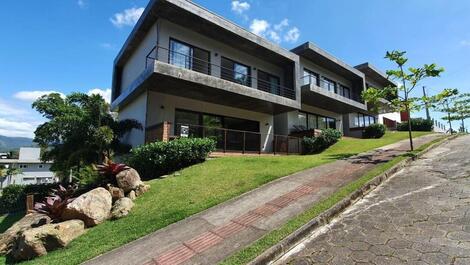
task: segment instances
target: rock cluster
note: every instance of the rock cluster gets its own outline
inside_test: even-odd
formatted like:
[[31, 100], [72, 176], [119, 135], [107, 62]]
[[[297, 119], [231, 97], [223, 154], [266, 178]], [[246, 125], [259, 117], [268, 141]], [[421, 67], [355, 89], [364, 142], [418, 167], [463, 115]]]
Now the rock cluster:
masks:
[[44, 214], [34, 213], [28, 214], [10, 228], [4, 233], [0, 235], [0, 254], [8, 254], [16, 260], [28, 260], [36, 257], [45, 255], [50, 251], [67, 246], [72, 240], [86, 232], [86, 228], [95, 226], [103, 222], [108, 219], [118, 219], [127, 216], [130, 212], [134, 205], [133, 201], [139, 196], [148, 191], [150, 187], [142, 182], [139, 175], [136, 170], [129, 168], [122, 171], [116, 175], [117, 188], [108, 184], [107, 189], [99, 187], [83, 194], [76, 198], [65, 207], [60, 219], [64, 222], [56, 223], [51, 223], [51, 218]]

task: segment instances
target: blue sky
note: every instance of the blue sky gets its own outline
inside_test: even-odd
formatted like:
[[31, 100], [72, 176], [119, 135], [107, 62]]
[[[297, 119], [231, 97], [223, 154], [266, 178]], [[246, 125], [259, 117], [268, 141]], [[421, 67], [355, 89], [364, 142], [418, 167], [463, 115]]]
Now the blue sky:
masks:
[[[430, 95], [444, 88], [453, 87], [469, 93], [470, 73], [470, 0], [397, 0], [393, 1], [379, 0], [363, 0], [359, 1], [343, 0], [298, 0], [294, 1], [276, 0], [196, 0], [196, 2], [248, 29], [258, 33], [286, 48], [292, 48], [306, 41], [311, 41], [349, 64], [354, 65], [368, 61], [384, 70], [393, 66], [383, 58], [386, 51], [396, 49], [407, 50], [411, 65], [417, 66], [434, 62], [447, 69], [441, 78], [426, 80], [421, 84], [427, 86]], [[144, 0], [60, 0], [26, 1], [4, 0], [0, 12], [0, 30], [2, 37], [0, 44], [0, 135], [33, 137], [34, 127], [45, 121], [31, 109], [31, 103], [37, 96], [50, 91], [55, 91], [66, 94], [76, 90], [87, 93], [98, 92], [108, 97], [111, 83], [113, 60], [148, 1]], [[443, 114], [432, 113], [437, 118]], [[413, 116], [423, 116], [422, 112]]]

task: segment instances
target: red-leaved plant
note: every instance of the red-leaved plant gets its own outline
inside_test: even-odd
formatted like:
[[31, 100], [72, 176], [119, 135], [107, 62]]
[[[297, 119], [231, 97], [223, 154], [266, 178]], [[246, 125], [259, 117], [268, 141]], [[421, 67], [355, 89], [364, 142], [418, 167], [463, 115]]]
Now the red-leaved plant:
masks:
[[61, 221], [61, 217], [63, 212], [69, 203], [70, 203], [76, 198], [71, 198], [75, 192], [77, 187], [71, 185], [65, 188], [61, 185], [59, 185], [58, 189], [52, 189], [51, 196], [45, 197], [44, 202], [39, 202], [35, 204], [34, 209], [36, 212], [46, 214], [51, 218], [53, 222]]
[[130, 168], [127, 165], [119, 163], [115, 163], [106, 157], [105, 158], [103, 164], [99, 165], [96, 166], [96, 170], [97, 170], [99, 174], [106, 178], [106, 180], [111, 182], [114, 183], [115, 181], [115, 176], [121, 172]]

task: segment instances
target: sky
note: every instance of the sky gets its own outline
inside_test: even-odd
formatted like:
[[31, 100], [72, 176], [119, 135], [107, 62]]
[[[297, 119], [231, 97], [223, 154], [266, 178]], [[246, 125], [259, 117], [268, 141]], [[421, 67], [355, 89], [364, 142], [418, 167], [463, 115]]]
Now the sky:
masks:
[[[307, 41], [311, 41], [338, 58], [353, 66], [368, 61], [383, 70], [392, 69], [393, 65], [383, 57], [388, 50], [406, 50], [410, 66], [420, 66], [426, 63], [435, 63], [445, 68], [445, 72], [438, 78], [424, 80], [421, 84], [427, 87], [428, 94], [435, 94], [445, 88], [457, 88], [462, 92], [470, 92], [470, 1], [466, 0], [304, 0], [288, 1], [284, 0], [196, 0], [195, 2], [225, 17], [243, 27], [274, 42], [289, 50]], [[0, 31], [2, 37], [0, 43], [0, 135], [34, 137], [34, 128], [46, 120], [31, 108], [31, 103], [40, 96], [52, 92], [66, 94], [77, 91], [88, 93], [98, 93], [109, 99], [110, 93], [113, 61], [149, 0], [24, 0], [3, 0], [0, 10]], [[413, 117], [424, 117], [424, 112], [412, 113]], [[432, 116], [437, 119], [444, 115], [432, 111]], [[420, 86], [414, 94], [420, 96], [422, 91]], [[459, 127], [456, 121], [453, 126]]]

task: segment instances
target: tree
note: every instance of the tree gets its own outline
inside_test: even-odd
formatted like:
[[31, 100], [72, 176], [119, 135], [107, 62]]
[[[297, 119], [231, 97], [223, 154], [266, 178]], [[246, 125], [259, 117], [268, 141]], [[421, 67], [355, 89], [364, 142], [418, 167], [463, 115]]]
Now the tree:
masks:
[[68, 175], [71, 169], [79, 169], [83, 165], [87, 165], [93, 163], [100, 163], [103, 158], [103, 153], [110, 157], [113, 153], [123, 153], [129, 151], [130, 147], [121, 143], [120, 138], [132, 129], [137, 129], [142, 130], [142, 126], [137, 120], [127, 120], [117, 121], [114, 114], [110, 111], [110, 107], [100, 95], [88, 95], [81, 93], [72, 93], [63, 99], [59, 93], [53, 93], [48, 95], [44, 95], [33, 103], [33, 108], [43, 115], [48, 121], [37, 127], [34, 140], [44, 149], [42, 156], [42, 160], [53, 160], [52, 170], [57, 172], [60, 176], [64, 177]]
[[459, 93], [457, 89], [444, 89], [442, 92], [436, 95], [429, 98], [426, 98], [426, 102], [438, 111], [443, 112], [447, 114], [446, 117], [441, 118], [444, 120], [447, 120], [449, 124], [451, 135], [453, 132], [452, 125], [451, 121], [455, 119], [453, 117], [452, 119], [452, 114], [456, 112], [456, 108], [452, 105], [455, 101], [456, 95], [460, 94]]
[[465, 119], [466, 119], [470, 118], [470, 93], [464, 93], [455, 98], [454, 103], [453, 110], [453, 114], [451, 117], [452, 120], [460, 120], [461, 122], [461, 132], [465, 132]]
[[[437, 77], [445, 70], [442, 68], [438, 68], [436, 64], [424, 64], [424, 66], [416, 68], [412, 67], [405, 69], [405, 65], [408, 60], [405, 56], [406, 52], [404, 51], [387, 51], [385, 58], [396, 64], [397, 68], [394, 70], [390, 70], [386, 71], [389, 79], [399, 82], [399, 86], [390, 85], [382, 89], [371, 87], [362, 92], [362, 97], [367, 103], [377, 107], [378, 103], [381, 99], [388, 98], [394, 98], [390, 101], [390, 105], [389, 107], [396, 111], [405, 111], [409, 118], [411, 111], [420, 109], [425, 101], [425, 99], [411, 96], [412, 92], [423, 79], [430, 77]], [[410, 149], [414, 151], [411, 129], [411, 123], [408, 121], [408, 128], [410, 145]]]

